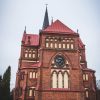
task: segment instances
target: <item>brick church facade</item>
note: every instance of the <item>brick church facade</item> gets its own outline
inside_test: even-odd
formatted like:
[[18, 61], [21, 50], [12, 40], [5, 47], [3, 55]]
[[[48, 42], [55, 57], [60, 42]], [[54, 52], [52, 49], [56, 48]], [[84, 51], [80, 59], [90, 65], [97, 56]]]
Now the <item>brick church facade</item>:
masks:
[[81, 40], [79, 36], [78, 32], [75, 32], [61, 22], [61, 21], [57, 20], [53, 22], [53, 20], [50, 26], [49, 24], [49, 23], [47, 8], [46, 9], [42, 30], [40, 30], [39, 34], [28, 34], [25, 29], [22, 40], [20, 57], [19, 61], [18, 70], [16, 76], [16, 83], [14, 91], [14, 100], [96, 100], [96, 88], [95, 75], [95, 71], [87, 67], [87, 63], [85, 53], [85, 46]]

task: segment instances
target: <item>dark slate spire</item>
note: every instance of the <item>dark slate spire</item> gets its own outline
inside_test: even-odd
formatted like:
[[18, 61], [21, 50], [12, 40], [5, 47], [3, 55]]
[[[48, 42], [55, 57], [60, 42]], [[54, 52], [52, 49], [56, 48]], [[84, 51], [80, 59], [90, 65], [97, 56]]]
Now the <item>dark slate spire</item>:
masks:
[[53, 24], [53, 18], [52, 16], [51, 24]]
[[25, 28], [24, 33], [26, 33], [26, 25]]
[[44, 19], [43, 25], [42, 29], [46, 29], [49, 25], [49, 21], [47, 8], [47, 3], [46, 5], [46, 9]]

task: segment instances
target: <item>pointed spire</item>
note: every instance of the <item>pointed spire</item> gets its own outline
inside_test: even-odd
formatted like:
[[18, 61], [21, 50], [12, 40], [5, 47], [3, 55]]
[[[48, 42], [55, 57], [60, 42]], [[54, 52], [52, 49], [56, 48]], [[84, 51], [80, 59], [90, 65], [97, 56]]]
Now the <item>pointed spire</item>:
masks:
[[52, 16], [51, 23], [52, 25], [53, 23], [53, 18]]
[[25, 28], [24, 33], [26, 33], [26, 25]]
[[22, 44], [26, 43], [25, 42], [26, 34], [26, 25], [25, 27], [22, 40]]
[[77, 34], [79, 32], [78, 28], [77, 30]]
[[44, 29], [48, 27], [49, 25], [49, 20], [48, 15], [47, 4], [46, 5], [46, 9], [44, 19], [43, 25], [42, 29]]

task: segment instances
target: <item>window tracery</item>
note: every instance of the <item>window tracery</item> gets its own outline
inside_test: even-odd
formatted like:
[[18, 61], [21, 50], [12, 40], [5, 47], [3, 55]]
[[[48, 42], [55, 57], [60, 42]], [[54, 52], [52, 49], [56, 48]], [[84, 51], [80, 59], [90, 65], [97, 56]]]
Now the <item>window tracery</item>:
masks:
[[62, 71], [57, 72], [56, 70], [54, 71], [53, 71], [51, 75], [51, 81], [52, 79], [51, 83], [52, 81], [51, 85], [52, 83], [52, 88], [69, 88], [69, 79], [68, 74], [65, 70], [64, 72]]

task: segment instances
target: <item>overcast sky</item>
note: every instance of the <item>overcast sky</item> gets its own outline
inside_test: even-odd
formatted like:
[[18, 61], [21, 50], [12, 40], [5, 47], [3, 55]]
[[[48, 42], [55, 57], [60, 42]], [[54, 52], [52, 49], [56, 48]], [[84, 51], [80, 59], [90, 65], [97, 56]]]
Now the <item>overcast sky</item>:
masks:
[[0, 0], [0, 74], [3, 74], [6, 69], [10, 64], [11, 66], [12, 71], [11, 76], [11, 88], [13, 88], [15, 83], [15, 79], [18, 66], [18, 61], [20, 53], [20, 49], [21, 41], [25, 25], [26, 25], [27, 29], [27, 33], [33, 33], [37, 34], [39, 33], [39, 29], [41, 29], [43, 22], [45, 10], [45, 6], [46, 2], [48, 5], [48, 10], [50, 23], [53, 16], [54, 20], [58, 19], [60, 20], [66, 25], [75, 31], [78, 29], [79, 31], [80, 36], [82, 40], [86, 46], [86, 54], [88, 67], [92, 69], [96, 70], [96, 74], [97, 80], [100, 79], [100, 54], [100, 42], [99, 44], [100, 36], [100, 0]]

